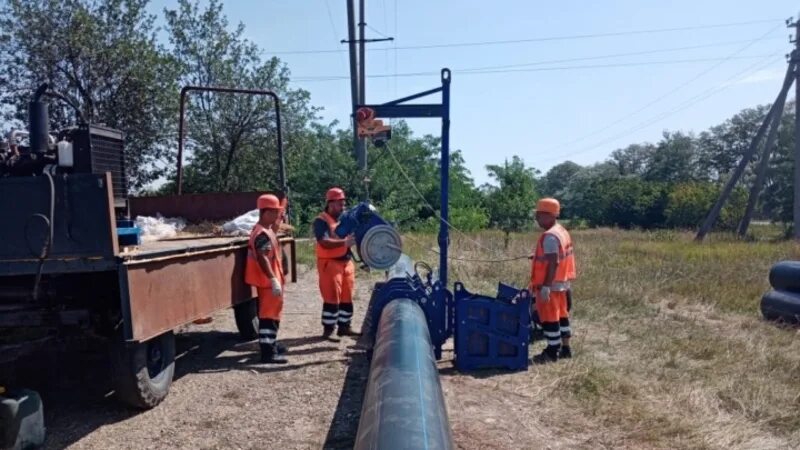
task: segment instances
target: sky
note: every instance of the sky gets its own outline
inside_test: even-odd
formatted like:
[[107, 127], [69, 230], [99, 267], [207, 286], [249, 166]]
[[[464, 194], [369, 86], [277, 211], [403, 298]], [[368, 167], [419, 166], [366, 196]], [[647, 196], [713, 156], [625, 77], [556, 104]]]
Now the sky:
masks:
[[[367, 38], [394, 36], [394, 42], [368, 44], [366, 103], [381, 103], [440, 86], [439, 70], [446, 67], [453, 70], [451, 89], [451, 149], [460, 149], [477, 184], [490, 181], [484, 167], [518, 155], [529, 165], [544, 172], [567, 159], [584, 165], [604, 160], [614, 150], [636, 142], [657, 141], [665, 130], [701, 131], [720, 123], [742, 109], [774, 101], [786, 69], [785, 55], [793, 49], [784, 20], [799, 13], [796, 0], [746, 1], [698, 0], [573, 2], [445, 0], [366, 0]], [[228, 0], [224, 7], [231, 24], [244, 23], [246, 37], [264, 50], [264, 57], [278, 56], [291, 70], [294, 86], [310, 91], [312, 104], [323, 108], [322, 118], [349, 127], [350, 103], [349, 65], [346, 45], [339, 42], [347, 37], [346, 0]], [[408, 120], [416, 135], [439, 134], [442, 125], [437, 119]], [[158, 13], [175, 1], [154, 0], [150, 7]]]

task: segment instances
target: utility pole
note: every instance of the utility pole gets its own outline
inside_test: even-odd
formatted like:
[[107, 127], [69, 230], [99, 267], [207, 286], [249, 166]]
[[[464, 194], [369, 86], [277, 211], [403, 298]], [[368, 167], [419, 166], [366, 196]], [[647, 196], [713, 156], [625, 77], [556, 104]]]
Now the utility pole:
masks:
[[747, 205], [742, 219], [738, 228], [738, 236], [745, 237], [750, 224], [755, 207], [758, 201], [763, 184], [765, 180], [771, 154], [774, 147], [781, 121], [787, 96], [795, 77], [796, 68], [794, 63], [790, 62], [784, 80], [783, 86], [776, 100], [771, 109], [772, 113], [770, 115], [771, 123], [767, 137], [758, 166], [756, 174], [756, 178], [751, 188]]
[[[365, 73], [366, 69], [365, 46], [365, 28], [366, 24], [365, 19], [365, 0], [360, 0], [359, 3], [359, 94], [359, 104], [362, 105], [366, 104], [365, 91]], [[367, 171], [368, 167], [367, 146], [366, 139], [361, 139], [357, 146], [357, 156], [359, 168], [363, 177], [364, 189], [364, 201], [369, 202], [370, 196], [369, 176]]]
[[746, 211], [738, 228], [739, 235], [744, 235], [747, 230], [760, 190], [766, 175], [767, 165], [781, 119], [784, 103], [789, 90], [794, 82], [796, 89], [795, 147], [793, 216], [794, 226], [794, 238], [800, 240], [800, 38], [800, 21], [795, 21], [791, 18], [786, 21], [787, 26], [796, 28], [795, 39], [790, 41], [796, 45], [790, 58], [784, 83], [780, 92], [747, 150], [744, 154], [697, 233], [695, 239], [701, 242], [711, 230], [724, 205], [747, 166], [757, 153], [760, 143], [769, 129], [770, 131], [757, 172], [755, 181], [751, 189]]
[[357, 134], [356, 111], [357, 106], [362, 100], [360, 96], [361, 90], [358, 77], [356, 75], [358, 72], [358, 66], [356, 48], [355, 13], [355, 0], [347, 0], [348, 28], [348, 37], [347, 41], [342, 41], [348, 43], [349, 47], [350, 70], [351, 78], [351, 91], [352, 105], [351, 112], [353, 127], [353, 134], [354, 150], [360, 161], [360, 156], [363, 150], [363, 141], [359, 139]]
[[348, 26], [348, 39], [340, 42], [349, 44], [352, 110], [354, 149], [360, 170], [364, 178], [365, 196], [364, 200], [369, 201], [369, 180], [367, 174], [368, 165], [366, 139], [358, 139], [358, 128], [356, 120], [356, 111], [360, 105], [366, 105], [365, 91], [366, 71], [365, 54], [366, 44], [372, 42], [393, 41], [393, 38], [365, 39], [365, 0], [359, 0], [359, 38], [356, 40], [355, 5], [355, 0], [347, 0]]
[[[365, 19], [365, 0], [359, 0], [359, 54], [358, 58], [359, 62], [359, 104], [363, 105], [366, 104], [365, 93], [365, 73], [366, 69], [365, 46], [365, 28], [366, 24]], [[364, 159], [364, 163], [366, 166], [366, 159]]]
[[795, 87], [796, 91], [795, 102], [795, 140], [794, 163], [794, 191], [793, 214], [794, 230], [793, 235], [796, 240], [800, 240], [800, 18], [792, 23], [786, 23], [790, 27], [794, 26], [795, 30], [794, 38], [795, 48], [791, 56], [791, 63], [795, 68]]
[[737, 166], [731, 175], [718, 198], [697, 233], [695, 239], [697, 241], [702, 241], [711, 230], [719, 215], [725, 203], [732, 192], [737, 182], [744, 172], [750, 161], [757, 152], [759, 144], [763, 138], [776, 112], [776, 104], [773, 103], [762, 124], [758, 130], [756, 135]]

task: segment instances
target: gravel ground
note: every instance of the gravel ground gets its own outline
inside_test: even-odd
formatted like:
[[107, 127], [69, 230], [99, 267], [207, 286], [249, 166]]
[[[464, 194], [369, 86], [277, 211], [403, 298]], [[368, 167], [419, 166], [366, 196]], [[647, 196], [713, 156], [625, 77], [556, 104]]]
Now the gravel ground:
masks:
[[[29, 386], [43, 393], [48, 434], [46, 448], [102, 449], [187, 448], [351, 448], [357, 426], [363, 389], [366, 382], [367, 364], [363, 354], [352, 349], [354, 340], [347, 338], [338, 343], [324, 342], [316, 337], [320, 334], [318, 297], [315, 271], [304, 270], [297, 284], [289, 285], [280, 338], [289, 348], [290, 364], [280, 366], [259, 364], [257, 342], [241, 342], [237, 333], [231, 310], [218, 312], [210, 324], [189, 326], [176, 336], [178, 355], [175, 378], [169, 395], [162, 404], [150, 411], [137, 412], [120, 405], [111, 397], [104, 362], [97, 353], [73, 351], [54, 362]], [[368, 283], [359, 283], [358, 299], [368, 298]], [[363, 308], [356, 308], [356, 320], [359, 325], [363, 316]]]
[[[357, 428], [368, 368], [363, 353], [354, 348], [354, 340], [347, 338], [336, 344], [319, 340], [319, 303], [315, 271], [306, 269], [300, 273], [300, 283], [288, 286], [284, 318], [279, 338], [290, 347], [288, 366], [259, 365], [257, 342], [241, 342], [238, 337], [231, 310], [219, 312], [211, 324], [190, 326], [177, 335], [178, 356], [175, 379], [169, 395], [162, 404], [150, 411], [136, 412], [118, 404], [111, 395], [104, 363], [96, 352], [75, 352], [63, 355], [29, 382], [43, 394], [48, 432], [47, 448], [103, 449], [224, 448], [271, 448], [290, 449], [351, 448]], [[524, 379], [532, 373], [459, 375], [452, 368], [452, 349], [445, 348], [444, 360], [439, 364], [454, 437], [459, 448], [525, 448], [542, 436], [528, 419], [532, 405], [525, 398], [500, 390], [505, 378]], [[361, 324], [373, 281], [359, 273], [355, 323]]]

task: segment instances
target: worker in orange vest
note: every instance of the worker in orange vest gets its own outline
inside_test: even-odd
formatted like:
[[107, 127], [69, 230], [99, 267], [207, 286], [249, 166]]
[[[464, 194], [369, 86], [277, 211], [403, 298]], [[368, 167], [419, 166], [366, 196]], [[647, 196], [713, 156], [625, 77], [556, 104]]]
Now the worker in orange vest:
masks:
[[338, 237], [335, 233], [339, 218], [345, 209], [345, 192], [336, 186], [326, 192], [326, 208], [315, 220], [312, 225], [316, 243], [317, 266], [319, 277], [319, 286], [323, 302], [322, 314], [323, 338], [329, 340], [335, 340], [332, 336], [338, 324], [337, 336], [359, 336], [351, 327], [353, 312], [353, 306], [352, 302], [355, 278], [355, 270], [350, 249], [355, 243], [353, 236], [342, 238]]
[[282, 265], [282, 255], [277, 236], [273, 228], [283, 213], [281, 204], [277, 197], [271, 194], [266, 194], [258, 197], [257, 204], [260, 214], [259, 222], [254, 226], [249, 238], [248, 255], [245, 271], [245, 280], [247, 284], [256, 287], [258, 296], [259, 340], [262, 363], [283, 364], [288, 363], [285, 356], [286, 348], [277, 343], [277, 335], [280, 324], [283, 305], [283, 294], [285, 283], [284, 273]]
[[576, 267], [571, 236], [557, 220], [560, 213], [560, 204], [556, 199], [545, 198], [538, 201], [535, 212], [536, 223], [545, 230], [538, 240], [533, 256], [530, 290], [534, 295], [536, 310], [539, 316], [547, 346], [542, 353], [533, 358], [534, 363], [542, 364], [556, 361], [560, 358], [572, 358], [570, 343], [571, 333], [568, 306], [568, 296], [571, 281], [576, 278]]

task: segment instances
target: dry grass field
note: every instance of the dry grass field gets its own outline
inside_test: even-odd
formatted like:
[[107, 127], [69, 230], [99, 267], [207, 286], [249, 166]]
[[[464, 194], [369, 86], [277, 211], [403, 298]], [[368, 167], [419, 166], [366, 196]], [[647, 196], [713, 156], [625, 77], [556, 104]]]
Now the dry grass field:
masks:
[[[760, 297], [768, 288], [767, 272], [774, 261], [800, 257], [799, 244], [773, 241], [740, 242], [723, 235], [712, 236], [706, 244], [694, 244], [691, 234], [672, 232], [643, 233], [602, 230], [574, 232], [580, 277], [575, 286], [573, 327], [576, 358], [558, 364], [532, 368], [525, 374], [495, 375], [497, 390], [486, 389], [485, 396], [511, 396], [513, 405], [523, 407], [513, 420], [529, 423], [544, 440], [537, 443], [503, 439], [498, 447], [517, 448], [544, 446], [558, 447], [705, 448], [800, 448], [800, 334], [797, 329], [777, 326], [763, 321], [758, 308]], [[491, 293], [497, 279], [525, 286], [529, 271], [528, 262], [483, 263], [454, 261], [452, 278], [463, 280], [470, 289]], [[529, 252], [535, 236], [514, 236], [508, 250], [503, 250], [503, 235], [488, 232], [473, 236], [454, 236], [452, 256], [467, 259], [499, 259]], [[434, 240], [416, 237], [412, 255], [435, 261], [438, 256], [427, 250]], [[457, 394], [446, 397], [451, 415], [460, 415]], [[514, 409], [496, 412], [496, 423], [518, 413]], [[443, 377], [445, 388], [460, 382]]]

